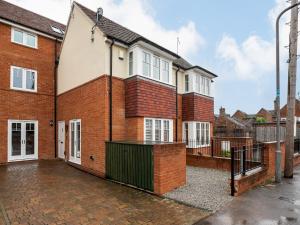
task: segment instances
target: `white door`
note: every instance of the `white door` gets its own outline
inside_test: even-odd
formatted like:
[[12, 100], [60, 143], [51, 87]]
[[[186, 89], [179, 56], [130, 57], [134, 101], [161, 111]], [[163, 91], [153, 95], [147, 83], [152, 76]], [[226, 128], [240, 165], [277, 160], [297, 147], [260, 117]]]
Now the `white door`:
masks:
[[69, 160], [74, 163], [81, 164], [81, 120], [79, 119], [75, 119], [77, 120], [71, 120], [69, 125], [70, 135], [69, 141], [70, 139], [69, 148], [69, 152], [70, 156]]
[[65, 159], [65, 122], [63, 121], [59, 121], [58, 124], [58, 157], [62, 159]]
[[38, 121], [27, 121], [13, 120], [9, 120], [8, 123], [8, 161], [14, 161], [31, 160], [38, 159]]

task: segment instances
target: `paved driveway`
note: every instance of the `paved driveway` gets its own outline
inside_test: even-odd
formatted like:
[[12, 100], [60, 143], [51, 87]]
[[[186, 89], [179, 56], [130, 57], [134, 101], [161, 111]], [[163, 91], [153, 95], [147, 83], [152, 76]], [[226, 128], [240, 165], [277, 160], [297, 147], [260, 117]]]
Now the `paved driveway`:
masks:
[[65, 164], [64, 162], [53, 160], [55, 161], [46, 161], [17, 163], [4, 166], [0, 166], [0, 225], [2, 219], [2, 223], [23, 224], [115, 224], [192, 224], [207, 215], [208, 213], [199, 209], [188, 207], [170, 200], [164, 199], [130, 188], [104, 180], [83, 172]]
[[243, 196], [237, 197], [228, 205], [214, 215], [198, 223], [200, 225], [300, 225], [300, 167], [295, 168], [294, 179], [283, 179], [282, 184], [272, 184], [257, 188], [244, 194]]

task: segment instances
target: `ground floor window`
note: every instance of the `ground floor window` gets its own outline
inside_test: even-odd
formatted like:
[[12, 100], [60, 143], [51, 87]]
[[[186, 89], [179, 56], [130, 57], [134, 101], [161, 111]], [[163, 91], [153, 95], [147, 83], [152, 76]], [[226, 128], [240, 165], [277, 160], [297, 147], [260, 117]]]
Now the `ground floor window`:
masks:
[[173, 142], [173, 121], [168, 119], [167, 119], [146, 118], [145, 117], [144, 126], [144, 138], [146, 141], [165, 142]]
[[211, 140], [210, 133], [210, 123], [208, 122], [204, 122], [192, 121], [190, 122], [183, 122], [183, 140], [187, 145], [187, 146], [192, 148], [195, 147], [205, 147], [210, 146], [210, 138]]

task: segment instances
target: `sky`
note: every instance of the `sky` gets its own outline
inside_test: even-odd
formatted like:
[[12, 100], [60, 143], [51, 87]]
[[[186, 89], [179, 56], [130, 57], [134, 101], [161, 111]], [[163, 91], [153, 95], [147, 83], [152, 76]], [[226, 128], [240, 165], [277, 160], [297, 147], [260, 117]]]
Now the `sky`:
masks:
[[[76, 0], [94, 11], [99, 7], [103, 8], [105, 16], [171, 50], [176, 52], [177, 36], [180, 41], [179, 54], [193, 64], [203, 67], [218, 75], [213, 84], [215, 104], [215, 112], [218, 113], [220, 106], [225, 107], [227, 113], [233, 113], [238, 109], [249, 113], [256, 113], [260, 108], [273, 109], [275, 96], [275, 20], [280, 11], [289, 5], [285, 0], [228, 0], [224, 1], [192, 0], [109, 0]], [[69, 15], [71, 0], [6, 0], [10, 2], [60, 22], [66, 24]], [[283, 19], [280, 27], [281, 87], [281, 107], [286, 103], [287, 91], [287, 69], [288, 49], [284, 47], [288, 45], [289, 26], [285, 24], [289, 22], [289, 13]], [[299, 79], [297, 79], [297, 97], [299, 90]]]

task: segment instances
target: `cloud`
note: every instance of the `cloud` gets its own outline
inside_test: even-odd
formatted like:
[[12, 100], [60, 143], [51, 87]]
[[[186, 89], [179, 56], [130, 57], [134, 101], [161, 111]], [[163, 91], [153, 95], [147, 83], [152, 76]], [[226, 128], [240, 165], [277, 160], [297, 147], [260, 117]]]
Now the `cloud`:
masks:
[[[177, 37], [179, 37], [181, 41], [179, 49], [179, 54], [188, 58], [197, 53], [204, 46], [205, 41], [201, 34], [197, 31], [195, 23], [192, 21], [188, 21], [185, 25], [181, 26], [176, 29], [169, 29], [163, 26], [155, 17], [155, 10], [150, 6], [150, 1], [144, 0], [122, 0], [118, 2], [111, 0], [79, 0], [77, 1], [95, 11], [100, 5], [104, 10], [104, 15], [109, 18], [165, 47], [170, 50], [176, 52], [177, 41]], [[36, 0], [9, 0], [9, 2], [19, 5], [28, 9], [64, 23], [66, 23], [70, 8], [70, 0], [42, 0], [38, 5]]]
[[[218, 44], [216, 50], [217, 57], [227, 63], [226, 67], [230, 67], [233, 74], [235, 74], [237, 78], [244, 80], [259, 80], [263, 76], [273, 74], [269, 72], [274, 71], [275, 65], [275, 38], [272, 40], [263, 40], [260, 36], [256, 35], [251, 35], [247, 38], [240, 44], [231, 36], [227, 34], [224, 34], [221, 40]], [[281, 59], [282, 63], [286, 60], [288, 55], [288, 51], [283, 47], [289, 44], [288, 43], [289, 26], [286, 26], [285, 23], [288, 22], [289, 17], [287, 14], [282, 20], [280, 27], [280, 45]], [[270, 26], [275, 29], [275, 23], [277, 16], [281, 10], [287, 7], [287, 2], [280, 0], [276, 0], [275, 6], [269, 11], [268, 15], [270, 22]]]

